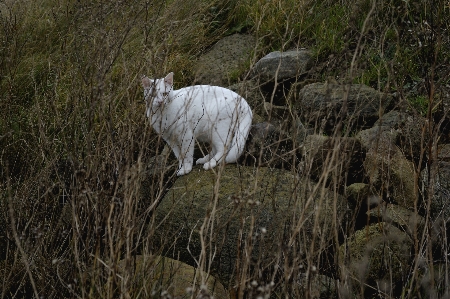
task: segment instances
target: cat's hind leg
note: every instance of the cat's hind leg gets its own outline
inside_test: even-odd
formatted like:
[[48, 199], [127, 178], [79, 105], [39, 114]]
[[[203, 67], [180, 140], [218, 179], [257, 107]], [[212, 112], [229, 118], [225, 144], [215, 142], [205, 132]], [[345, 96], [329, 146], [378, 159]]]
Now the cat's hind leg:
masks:
[[210, 153], [206, 155], [202, 158], [197, 159], [196, 162], [197, 166], [199, 164], [205, 164], [207, 162], [211, 160], [211, 156], [214, 156], [212, 155], [214, 154]]
[[212, 169], [213, 168], [222, 161], [225, 157], [225, 153], [223, 148], [219, 150], [213, 148], [213, 149], [210, 154], [209, 154], [203, 158], [203, 159], [207, 157], [210, 159], [206, 161], [205, 162], [202, 167], [206, 170]]
[[215, 150], [213, 146], [211, 150], [211, 151], [202, 158], [197, 159], [196, 161], [196, 165], [203, 164], [204, 164], [210, 161], [215, 155]]
[[207, 162], [203, 164], [203, 168], [206, 170], [212, 169], [213, 168], [223, 160], [223, 152], [217, 154], [211, 159]]
[[209, 155], [210, 159], [208, 162], [204, 163], [203, 168], [206, 170], [211, 169], [222, 162], [225, 158], [228, 151], [228, 147], [229, 147], [232, 141], [232, 135], [229, 129], [230, 124], [226, 123], [220, 126], [218, 124], [216, 130], [213, 135], [212, 133], [211, 142], [212, 151]]

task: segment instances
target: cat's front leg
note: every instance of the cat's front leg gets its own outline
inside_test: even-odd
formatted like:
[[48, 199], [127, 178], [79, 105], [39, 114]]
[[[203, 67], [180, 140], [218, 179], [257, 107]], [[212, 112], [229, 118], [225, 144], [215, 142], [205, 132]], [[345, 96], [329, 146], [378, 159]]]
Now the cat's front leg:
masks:
[[192, 163], [188, 163], [180, 161], [179, 166], [179, 168], [177, 172], [177, 176], [181, 176], [186, 174], [190, 172], [191, 172], [192, 168]]
[[177, 157], [179, 161], [179, 165], [177, 173], [177, 176], [180, 176], [184, 175], [188, 173], [192, 170], [193, 164], [193, 154], [191, 158], [189, 158], [189, 154], [179, 149], [179, 153], [178, 157]]
[[166, 141], [171, 148], [175, 156], [179, 162], [179, 166], [177, 172], [177, 176], [180, 176], [189, 173], [192, 169], [192, 161], [189, 163], [188, 159], [186, 159], [186, 155], [181, 146], [180, 146], [182, 142], [181, 142], [175, 138], [168, 138]]
[[193, 134], [190, 132], [186, 132], [183, 139], [181, 143], [181, 146], [179, 160], [179, 169], [177, 172], [177, 176], [180, 176], [189, 173], [192, 169], [193, 165], [194, 147], [194, 143], [195, 145]]
[[211, 145], [212, 149], [208, 156], [209, 160], [204, 163], [203, 167], [206, 171], [213, 168], [223, 161], [226, 147], [222, 140], [225, 139], [219, 134], [213, 134], [211, 141]]

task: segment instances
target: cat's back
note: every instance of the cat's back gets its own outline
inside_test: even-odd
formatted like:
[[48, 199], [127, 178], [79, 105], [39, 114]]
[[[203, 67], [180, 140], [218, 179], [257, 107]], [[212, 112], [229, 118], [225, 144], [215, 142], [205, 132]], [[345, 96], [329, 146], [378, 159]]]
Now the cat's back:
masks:
[[238, 99], [243, 98], [233, 91], [223, 87], [218, 86], [206, 85], [193, 85], [195, 86], [186, 87], [179, 90], [185, 97], [185, 99], [190, 99], [190, 100], [206, 102], [211, 102], [211, 100], [216, 99], [221, 101], [225, 100], [226, 101], [235, 101]]

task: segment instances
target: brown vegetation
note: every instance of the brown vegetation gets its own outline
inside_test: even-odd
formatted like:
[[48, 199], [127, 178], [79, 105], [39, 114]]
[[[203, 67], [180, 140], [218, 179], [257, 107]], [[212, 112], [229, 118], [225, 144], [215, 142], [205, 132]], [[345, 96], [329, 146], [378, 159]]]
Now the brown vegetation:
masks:
[[[169, 298], [152, 265], [163, 255], [174, 258], [190, 254], [191, 264], [201, 270], [200, 281], [213, 272], [235, 298], [372, 297], [436, 298], [449, 295], [447, 231], [449, 233], [448, 176], [440, 170], [450, 157], [437, 150], [449, 141], [450, 69], [450, 5], [448, 1], [306, 0], [239, 0], [217, 1], [195, 0], [164, 0], [142, 1], [4, 0], [0, 7], [0, 298]], [[145, 118], [140, 76], [159, 77], [173, 70], [178, 88], [196, 82], [196, 62], [217, 40], [234, 33], [248, 33], [256, 38], [248, 60], [230, 73], [229, 83], [248, 83], [257, 60], [272, 51], [309, 48], [314, 63], [308, 71], [288, 80], [256, 86], [268, 103], [253, 108], [280, 130], [254, 143], [241, 162], [252, 169], [249, 174], [232, 165], [249, 185], [229, 193], [225, 217], [220, 195], [221, 177], [227, 173], [220, 167], [202, 177], [210, 180], [201, 219], [187, 233], [197, 240], [194, 254], [176, 244], [184, 236], [165, 229], [170, 221], [157, 214], [156, 209], [176, 180], [174, 160]], [[347, 107], [327, 125], [320, 119], [301, 119], [315, 135], [305, 142], [295, 104], [274, 102], [274, 98], [296, 100], [298, 95], [288, 97], [290, 86], [296, 91], [311, 82], [338, 84], [362, 83], [393, 98], [390, 107], [416, 117], [397, 123], [378, 122], [379, 131], [364, 131], [350, 115], [346, 123]], [[258, 243], [267, 228], [256, 226], [265, 215], [257, 205], [255, 192], [274, 195], [282, 192], [282, 205], [301, 208], [285, 211], [273, 239], [281, 238], [285, 243]], [[223, 230], [215, 235], [217, 222], [225, 229], [234, 224], [231, 242], [237, 247], [229, 273], [217, 273], [214, 247]], [[408, 225], [383, 212], [401, 200], [407, 197], [410, 213]], [[147, 256], [148, 275], [136, 274], [136, 256]], [[406, 180], [403, 173], [386, 173], [386, 164], [409, 170]], [[367, 149], [365, 141], [373, 135], [380, 137], [379, 145]], [[391, 253], [405, 246], [411, 255], [391, 258]], [[186, 296], [207, 295], [195, 283]], [[377, 262], [378, 277], [364, 267]], [[364, 161], [364, 175], [360, 170], [366, 151], [374, 159]], [[276, 211], [276, 200], [261, 205]], [[275, 184], [257, 177], [267, 172]], [[407, 129], [417, 125], [413, 142]], [[356, 245], [365, 255], [347, 251]], [[286, 189], [260, 191], [268, 185]], [[379, 211], [365, 212], [382, 201]], [[445, 194], [437, 202], [435, 193]], [[362, 190], [352, 183], [364, 183]]]

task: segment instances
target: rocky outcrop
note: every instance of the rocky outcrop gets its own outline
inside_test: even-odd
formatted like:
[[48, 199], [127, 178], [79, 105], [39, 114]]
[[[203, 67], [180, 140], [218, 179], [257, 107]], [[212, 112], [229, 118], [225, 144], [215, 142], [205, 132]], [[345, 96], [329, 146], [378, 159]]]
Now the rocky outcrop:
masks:
[[[450, 145], [439, 146], [437, 157], [432, 153], [436, 146], [429, 133], [433, 126], [420, 115], [398, 110], [393, 96], [361, 84], [339, 84], [331, 79], [328, 83], [311, 83], [307, 73], [312, 63], [308, 51], [272, 52], [256, 63], [249, 73], [252, 79], [228, 87], [243, 96], [260, 116], [253, 123], [244, 153], [238, 165], [228, 165], [207, 172], [197, 166], [189, 175], [178, 178], [172, 187], [165, 186], [165, 193], [154, 213], [155, 237], [152, 241], [155, 248], [165, 248], [162, 254], [209, 270], [231, 290], [246, 290], [247, 297], [269, 295], [277, 290], [277, 279], [296, 286], [292, 291], [315, 297], [334, 295], [368, 297], [374, 289], [396, 297], [409, 281], [413, 263], [419, 263], [413, 246], [431, 247], [435, 256], [445, 256], [449, 248], [440, 241], [450, 233], [448, 200], [450, 193]], [[419, 282], [425, 286], [431, 278], [420, 272]], [[328, 287], [318, 291], [322, 281]], [[424, 232], [430, 235], [429, 239], [422, 239]], [[229, 73], [219, 82], [226, 83]], [[159, 166], [160, 156], [152, 165]]]
[[319, 259], [331, 244], [336, 227], [345, 213], [345, 201], [339, 196], [305, 178], [300, 178], [287, 171], [261, 167], [257, 168], [227, 165], [222, 169], [218, 168], [214, 171], [205, 171], [197, 167], [189, 174], [179, 178], [162, 200], [155, 212], [157, 231], [153, 242], [165, 244], [166, 250], [162, 253], [188, 263], [205, 263], [218, 278], [228, 286], [240, 277], [257, 275], [259, 283], [261, 283], [261, 271], [269, 271], [281, 263], [280, 256], [288, 256], [295, 253], [299, 258], [307, 252], [311, 261], [320, 266]]

